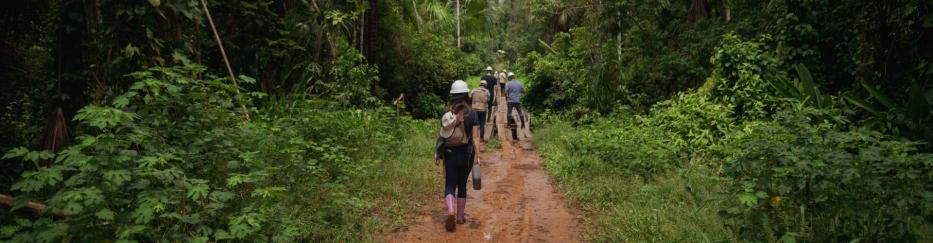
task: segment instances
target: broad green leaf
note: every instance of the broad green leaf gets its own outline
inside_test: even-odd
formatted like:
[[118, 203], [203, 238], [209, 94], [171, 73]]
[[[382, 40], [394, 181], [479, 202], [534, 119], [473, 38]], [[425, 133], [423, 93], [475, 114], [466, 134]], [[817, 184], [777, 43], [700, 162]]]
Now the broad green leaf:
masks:
[[84, 208], [81, 204], [72, 202], [71, 202], [64, 205], [66, 206], [62, 208], [62, 213], [65, 215], [75, 215], [79, 214], [83, 212]]
[[94, 214], [98, 219], [107, 220], [113, 220], [114, 218], [114, 212], [106, 208], [104, 208]]
[[159, 7], [161, 3], [160, 0], [148, 0], [148, 1], [151, 5], [155, 7]]
[[115, 108], [125, 108], [129, 103], [129, 97], [126, 96], [126, 95], [122, 95], [115, 98], [112, 103]]
[[238, 78], [240, 80], [244, 83], [247, 83], [252, 84], [256, 82], [257, 81], [253, 78], [245, 75], [239, 75]]
[[25, 155], [30, 151], [24, 147], [17, 147], [7, 151], [7, 153], [1, 158], [3, 159], [7, 159], [12, 158], [21, 157]]
[[206, 184], [198, 183], [200, 184], [195, 184], [189, 187], [187, 192], [187, 196], [191, 199], [194, 200], [198, 200], [206, 197], [209, 193], [209, 188]]
[[863, 88], [874, 98], [879, 101], [879, 102], [890, 110], [897, 110], [899, 109], [893, 99], [886, 95], [881, 91], [863, 80], [859, 82]]
[[122, 170], [112, 170], [104, 172], [103, 176], [108, 182], [115, 184], [113, 185], [119, 186], [128, 181], [131, 179], [131, 175], [129, 171], [120, 169]]
[[121, 230], [118, 236], [120, 240], [123, 240], [123, 242], [132, 242], [127, 240], [128, 239], [129, 239], [134, 235], [145, 231], [148, 227], [147, 227], [143, 225], [134, 225], [130, 227], [122, 230]]
[[852, 104], [862, 108], [871, 113], [876, 115], [880, 113], [873, 105], [862, 99], [853, 96], [848, 94], [843, 94], [843, 97]]
[[0, 237], [5, 238], [11, 238], [15, 233], [19, 231], [22, 227], [17, 225], [6, 225], [2, 227], [0, 227]]
[[754, 194], [746, 192], [742, 192], [744, 193], [739, 194], [739, 201], [743, 204], [749, 207], [754, 207], [758, 202], [758, 197]]

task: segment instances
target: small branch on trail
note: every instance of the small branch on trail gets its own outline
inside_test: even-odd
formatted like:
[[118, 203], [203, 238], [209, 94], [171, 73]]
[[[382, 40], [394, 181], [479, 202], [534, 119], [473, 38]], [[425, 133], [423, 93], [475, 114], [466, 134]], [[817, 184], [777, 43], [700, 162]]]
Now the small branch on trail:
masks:
[[393, 101], [393, 105], [398, 105], [400, 101], [402, 101], [404, 98], [404, 93], [402, 93], [398, 98]]
[[[216, 43], [217, 43], [226, 67], [226, 69], [235, 88], [236, 95], [240, 93], [237, 81], [235, 76], [232, 70], [231, 65], [227, 56], [218, 32], [215, 26], [211, 16], [207, 5], [206, 0], [200, 0], [201, 3], [206, 16], [215, 38]], [[241, 108], [243, 109], [245, 121], [249, 121], [249, 113], [245, 106], [241, 104]]]
[[397, 106], [396, 107], [396, 110], [397, 114], [400, 114], [400, 107], [401, 101], [403, 101], [405, 97], [404, 93], [401, 93], [399, 97], [393, 101], [393, 105]]

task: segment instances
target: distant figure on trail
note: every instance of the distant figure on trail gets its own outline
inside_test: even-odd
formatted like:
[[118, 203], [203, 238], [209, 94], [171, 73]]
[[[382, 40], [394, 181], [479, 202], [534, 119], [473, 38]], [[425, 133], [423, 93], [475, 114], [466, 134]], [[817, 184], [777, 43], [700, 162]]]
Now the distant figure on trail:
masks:
[[[445, 203], [447, 207], [447, 215], [445, 227], [448, 232], [453, 232], [457, 224], [465, 224], [465, 217], [464, 213], [467, 194], [467, 179], [474, 163], [479, 166], [481, 163], [476, 146], [479, 143], [477, 139], [481, 137], [478, 127], [482, 122], [471, 108], [468, 85], [463, 81], [459, 79], [452, 84], [450, 92], [449, 105], [441, 119], [441, 126], [438, 136], [434, 157], [435, 165], [440, 157], [443, 161], [445, 192]], [[454, 204], [455, 194], [457, 210], [454, 212]]]
[[507, 74], [507, 70], [503, 70], [498, 73], [497, 77], [500, 88], [500, 92], [503, 94], [505, 94], [505, 93], [506, 84], [508, 80]]
[[[485, 75], [480, 79], [487, 82], [487, 84], [494, 84], [496, 81], [496, 77], [493, 76], [493, 70], [491, 66], [487, 66], [485, 69]], [[487, 104], [488, 110], [492, 110], [492, 106], [494, 106], [496, 102], [495, 97], [495, 89], [490, 88], [489, 90], [488, 88], [489, 95]], [[488, 122], [488, 118], [486, 121]]]
[[[488, 104], [490, 101], [490, 92], [486, 88], [488, 85], [486, 80], [480, 80], [480, 86], [476, 88], [471, 92], [472, 97], [472, 108], [477, 114], [479, 121], [487, 121], [487, 112]], [[480, 122], [479, 126], [480, 135], [485, 134], [485, 122]], [[482, 139], [485, 144], [485, 139]]]
[[512, 117], [512, 112], [513, 108], [518, 109], [519, 118], [521, 121], [521, 128], [525, 128], [525, 121], [523, 112], [520, 100], [520, 96], [524, 89], [523, 85], [516, 79], [513, 72], [508, 73], [508, 77], [510, 80], [506, 85], [505, 91], [503, 92], [507, 94], [507, 118]]

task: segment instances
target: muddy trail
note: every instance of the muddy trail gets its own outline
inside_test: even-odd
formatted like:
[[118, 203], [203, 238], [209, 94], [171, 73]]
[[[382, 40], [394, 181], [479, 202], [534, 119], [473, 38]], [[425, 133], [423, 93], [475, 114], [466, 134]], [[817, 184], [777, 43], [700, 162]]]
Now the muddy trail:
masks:
[[[486, 149], [479, 155], [482, 161], [483, 185], [482, 190], [472, 190], [472, 180], [469, 185], [465, 224], [458, 224], [455, 232], [445, 232], [443, 224], [446, 214], [446, 208], [443, 201], [442, 186], [438, 185], [437, 195], [430, 197], [414, 223], [402, 231], [385, 235], [383, 240], [387, 242], [574, 242], [580, 241], [580, 225], [578, 219], [569, 209], [547, 173], [540, 165], [541, 159], [533, 149], [530, 125], [518, 130], [519, 141], [513, 141], [504, 119], [495, 119], [497, 123], [488, 123], [485, 137], [491, 136], [491, 126], [496, 126], [501, 144], [499, 149]], [[495, 117], [506, 117], [504, 101], [496, 109]]]

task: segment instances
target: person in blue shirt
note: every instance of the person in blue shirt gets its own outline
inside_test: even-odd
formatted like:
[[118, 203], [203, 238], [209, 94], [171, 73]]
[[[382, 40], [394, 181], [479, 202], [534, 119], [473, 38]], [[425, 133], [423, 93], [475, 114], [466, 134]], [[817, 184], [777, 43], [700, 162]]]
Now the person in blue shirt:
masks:
[[505, 92], [507, 96], [507, 117], [512, 117], [512, 112], [513, 108], [518, 109], [519, 118], [521, 122], [521, 128], [525, 128], [525, 121], [523, 111], [521, 105], [520, 98], [521, 94], [524, 90], [523, 86], [515, 77], [514, 73], [510, 72], [508, 74], [508, 79], [510, 80], [506, 85]]

